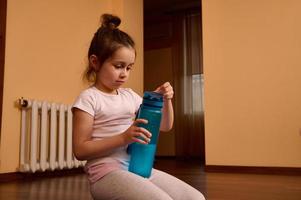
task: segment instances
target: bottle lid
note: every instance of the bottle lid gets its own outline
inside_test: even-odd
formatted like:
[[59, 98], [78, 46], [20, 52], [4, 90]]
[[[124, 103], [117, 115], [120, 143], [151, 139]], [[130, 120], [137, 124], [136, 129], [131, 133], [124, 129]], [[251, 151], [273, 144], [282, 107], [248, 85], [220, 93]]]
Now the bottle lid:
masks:
[[144, 93], [143, 100], [143, 104], [145, 105], [158, 107], [162, 108], [163, 106], [163, 96], [162, 94], [150, 91], [145, 91]]

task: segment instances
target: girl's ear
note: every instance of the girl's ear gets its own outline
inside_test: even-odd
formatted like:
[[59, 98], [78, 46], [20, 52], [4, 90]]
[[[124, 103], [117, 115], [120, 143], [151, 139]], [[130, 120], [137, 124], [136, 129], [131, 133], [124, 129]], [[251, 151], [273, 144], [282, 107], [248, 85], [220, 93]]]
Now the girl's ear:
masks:
[[97, 56], [93, 54], [93, 56], [92, 54], [89, 58], [89, 62], [92, 68], [96, 71], [100, 70], [99, 69], [99, 62]]

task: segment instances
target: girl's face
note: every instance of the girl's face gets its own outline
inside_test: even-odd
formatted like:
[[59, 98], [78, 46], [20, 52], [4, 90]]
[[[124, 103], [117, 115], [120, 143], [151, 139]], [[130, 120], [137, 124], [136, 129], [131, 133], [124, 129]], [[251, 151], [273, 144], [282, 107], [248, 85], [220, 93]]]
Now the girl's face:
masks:
[[102, 91], [108, 93], [117, 94], [116, 89], [120, 88], [128, 79], [130, 74], [130, 70], [131, 70], [134, 64], [135, 58], [135, 50], [132, 48], [125, 47], [121, 47], [109, 58], [106, 60], [96, 73], [96, 81], [95, 86]]

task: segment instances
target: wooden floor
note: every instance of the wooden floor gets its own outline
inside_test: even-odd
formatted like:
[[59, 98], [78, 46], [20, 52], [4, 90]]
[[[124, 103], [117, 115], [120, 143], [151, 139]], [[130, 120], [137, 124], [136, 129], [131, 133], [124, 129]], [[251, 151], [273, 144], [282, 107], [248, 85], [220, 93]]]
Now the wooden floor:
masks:
[[[260, 175], [248, 174], [213, 173], [205, 173], [203, 167], [200, 162], [194, 161], [176, 161], [172, 159], [156, 159], [155, 167], [174, 175], [193, 186], [204, 194], [207, 200], [301, 200], [301, 176]], [[24, 200], [28, 199], [33, 200], [46, 199], [61, 200], [87, 200], [92, 199], [89, 193], [89, 187], [84, 174], [76, 174], [67, 176], [57, 177], [36, 178], [32, 180], [7, 182], [0, 184], [0, 200]]]

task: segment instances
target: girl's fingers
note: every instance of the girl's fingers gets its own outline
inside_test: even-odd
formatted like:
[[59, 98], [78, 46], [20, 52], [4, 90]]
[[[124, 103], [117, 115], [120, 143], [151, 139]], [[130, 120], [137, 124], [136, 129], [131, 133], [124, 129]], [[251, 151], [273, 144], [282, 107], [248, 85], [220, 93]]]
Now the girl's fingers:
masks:
[[160, 93], [161, 87], [160, 85], [159, 87], [154, 90], [154, 92]]
[[[150, 142], [150, 139], [151, 141], [150, 137], [146, 136], [144, 133], [136, 131], [135, 134], [134, 134], [132, 139], [134, 139], [132, 140], [140, 143], [147, 144]], [[144, 142], [141, 142], [142, 141]]]
[[138, 127], [139, 124], [144, 123], [142, 124], [147, 124], [148, 122], [148, 120], [144, 119], [139, 119], [141, 118], [137, 119], [133, 122], [132, 126], [134, 127], [134, 131], [136, 132], [140, 132], [147, 136], [147, 137], [151, 137], [151, 133], [149, 131], [142, 127]]
[[136, 137], [134, 139], [133, 137], [133, 142], [135, 142], [143, 144], [147, 144], [149, 143]]
[[136, 119], [133, 123], [134, 126], [136, 126], [141, 123], [146, 124], [148, 123], [148, 120], [144, 119]]
[[173, 91], [169, 91], [171, 92], [168, 92], [163, 95], [165, 99], [172, 99], [173, 97], [174, 92]]
[[132, 132], [132, 139], [135, 143], [136, 142], [144, 144], [148, 144], [150, 142], [151, 134], [149, 131], [141, 127], [133, 127]]
[[167, 87], [171, 86], [169, 82], [165, 82], [162, 86], [163, 88], [167, 88]]
[[171, 89], [172, 89], [172, 88], [169, 82], [165, 82], [165, 83], [155, 89], [154, 92], [161, 93], [163, 94], [167, 91]]
[[166, 91], [172, 91], [173, 89], [169, 82], [168, 82], [164, 84], [163, 85], [163, 89]]
[[160, 85], [160, 91], [164, 94], [170, 92], [174, 91], [173, 90], [173, 87], [171, 86], [169, 82], [164, 83], [161, 87]]
[[140, 134], [141, 133], [144, 135], [142, 136], [147, 136], [145, 137], [150, 138], [152, 135], [149, 131], [142, 127], [136, 127], [136, 130], [134, 130]]

